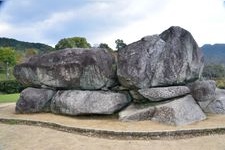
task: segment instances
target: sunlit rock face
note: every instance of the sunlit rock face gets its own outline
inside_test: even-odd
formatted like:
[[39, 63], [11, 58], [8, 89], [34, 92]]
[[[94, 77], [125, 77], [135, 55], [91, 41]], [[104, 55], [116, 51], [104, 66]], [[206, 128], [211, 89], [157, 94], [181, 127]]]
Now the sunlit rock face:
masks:
[[98, 114], [102, 114], [107, 115], [112, 114], [117, 111], [121, 110], [122, 108], [130, 103], [130, 99], [125, 94], [112, 92], [98, 91], [89, 91], [71, 90], [67, 90], [65, 91], [58, 91], [53, 99], [51, 103], [51, 108], [52, 112], [60, 114], [73, 115], [83, 115]]
[[104, 49], [100, 49], [94, 48], [92, 49], [68, 49], [56, 51], [48, 54], [40, 55], [33, 57], [27, 62], [16, 66], [14, 70], [14, 74], [17, 80], [24, 85], [29, 86], [39, 87], [44, 86], [63, 89], [90, 89], [92, 90], [97, 89], [108, 88], [112, 86], [116, 83], [116, 68], [115, 59], [111, 53]]
[[145, 37], [138, 41], [128, 45], [123, 49], [118, 52], [118, 67], [117, 74], [120, 82], [123, 86], [131, 88], [144, 88], [160, 86], [180, 85], [188, 83], [189, 81], [193, 81], [199, 78], [202, 72], [203, 66], [203, 55], [197, 44], [191, 34], [187, 31], [179, 27], [170, 27], [169, 29], [163, 32], [159, 35], [154, 35]]

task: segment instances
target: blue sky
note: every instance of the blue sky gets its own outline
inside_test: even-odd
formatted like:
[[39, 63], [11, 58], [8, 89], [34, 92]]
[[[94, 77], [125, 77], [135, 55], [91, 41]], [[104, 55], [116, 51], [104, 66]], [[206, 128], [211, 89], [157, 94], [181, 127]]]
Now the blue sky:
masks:
[[173, 25], [182, 27], [190, 31], [200, 46], [206, 43], [212, 44], [217, 43], [225, 43], [225, 5], [224, 0], [141, 0], [5, 0], [5, 2], [0, 9], [0, 37], [6, 37], [13, 38], [24, 41], [37, 42], [45, 43], [53, 46], [61, 39], [67, 37], [79, 36], [86, 37], [89, 42], [93, 45], [101, 43], [108, 43], [111, 47], [115, 47], [114, 41], [119, 38], [124, 40], [127, 44], [138, 40], [142, 37], [147, 35], [158, 34]]

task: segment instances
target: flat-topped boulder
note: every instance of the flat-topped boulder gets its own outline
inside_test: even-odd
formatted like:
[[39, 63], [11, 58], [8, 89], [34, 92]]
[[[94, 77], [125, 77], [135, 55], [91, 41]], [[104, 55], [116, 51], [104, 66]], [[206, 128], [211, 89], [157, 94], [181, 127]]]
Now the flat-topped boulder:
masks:
[[174, 98], [179, 97], [186, 95], [190, 93], [190, 89], [188, 87], [184, 86], [172, 86], [170, 87], [162, 87], [152, 88], [142, 89], [138, 90], [139, 93], [146, 98], [151, 101], [159, 101], [166, 100]]
[[88, 115], [93, 114], [108, 115], [118, 111], [130, 103], [130, 100], [126, 94], [112, 92], [106, 91], [90, 91], [70, 90], [67, 90], [63, 91], [58, 91], [54, 97], [51, 103], [51, 111], [58, 114], [73, 115], [71, 116], [82, 115]]
[[112, 87], [116, 81], [116, 68], [115, 59], [113, 55], [109, 51], [104, 49], [95, 48], [85, 49], [77, 48], [75, 49], [68, 49], [55, 51], [47, 54], [39, 55], [33, 57], [26, 62], [22, 64], [15, 66], [14, 70], [14, 74], [17, 80], [21, 83], [26, 86], [30, 86], [39, 87], [44, 86], [62, 89], [88, 89], [92, 90]]
[[200, 76], [202, 72], [203, 66], [203, 55], [197, 44], [191, 34], [191, 33], [179, 27], [171, 27], [159, 35], [147, 36], [138, 41], [128, 45], [124, 48], [118, 51], [118, 56], [117, 73], [119, 81], [123, 86], [131, 88], [145, 88], [161, 86], [178, 85], [182, 85], [187, 83], [191, 81], [197, 80]]

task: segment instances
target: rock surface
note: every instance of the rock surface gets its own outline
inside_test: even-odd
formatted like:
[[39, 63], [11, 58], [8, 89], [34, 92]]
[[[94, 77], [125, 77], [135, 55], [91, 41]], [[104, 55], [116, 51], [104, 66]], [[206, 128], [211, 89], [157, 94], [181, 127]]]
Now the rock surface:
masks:
[[151, 101], [160, 101], [169, 99], [178, 97], [186, 95], [190, 93], [190, 91], [188, 87], [184, 86], [172, 86], [170, 87], [160, 87], [156, 88], [142, 89], [138, 90], [138, 92], [146, 98], [150, 100]]
[[126, 87], [133, 88], [146, 88], [158, 86], [180, 85], [195, 80], [199, 78], [201, 74], [203, 66], [203, 55], [197, 44], [189, 32], [179, 27], [171, 27], [159, 35], [148, 36], [143, 38], [139, 41], [133, 43], [118, 51], [118, 57], [117, 72], [118, 78], [121, 84]]
[[156, 106], [155, 112], [152, 118], [153, 121], [155, 121], [166, 124], [173, 125], [185, 125], [190, 124], [194, 122], [199, 121], [206, 119], [206, 117], [204, 113], [202, 111], [199, 106], [195, 101], [191, 95], [187, 95], [187, 96], [180, 98], [176, 99], [172, 101], [171, 102]]
[[130, 100], [127, 96], [127, 95], [120, 93], [109, 92], [99, 91], [89, 91], [71, 90], [68, 90], [64, 91], [58, 91], [53, 99], [51, 104], [51, 108], [52, 112], [61, 114], [72, 115], [78, 115], [99, 114], [112, 114], [120, 110], [124, 107], [129, 104]]
[[138, 121], [147, 120], [151, 120], [151, 119], [153, 116], [155, 111], [155, 107], [150, 105], [140, 104], [132, 104], [125, 109], [119, 113], [119, 120], [124, 121]]
[[188, 86], [190, 87], [193, 98], [198, 101], [210, 101], [215, 99], [216, 97], [216, 91], [215, 93], [216, 87], [216, 82], [212, 80], [206, 80], [202, 81], [196, 81]]
[[20, 97], [16, 104], [16, 112], [19, 113], [30, 113], [45, 112], [50, 110], [50, 102], [52, 98], [56, 92], [52, 90], [46, 89], [28, 88], [27, 88], [21, 92]]
[[61, 50], [42, 55], [35, 56], [31, 58], [28, 62], [18, 65], [14, 69], [14, 74], [17, 80], [24, 85], [29, 86], [39, 87], [43, 85], [46, 86], [62, 89], [98, 89], [107, 88], [113, 86], [116, 81], [116, 68], [115, 59], [113, 55], [108, 51], [104, 49], [99, 49], [95, 48], [89, 49], [81, 49], [78, 48], [74, 49], [69, 49]]
[[138, 103], [143, 103], [148, 102], [148, 99], [147, 99], [143, 96], [136, 90], [130, 90], [129, 93], [131, 95], [133, 102]]
[[217, 87], [216, 91], [216, 95], [215, 99], [206, 101], [199, 101], [199, 104], [203, 111], [207, 113], [220, 114], [225, 114], [225, 90], [221, 89], [218, 89]]

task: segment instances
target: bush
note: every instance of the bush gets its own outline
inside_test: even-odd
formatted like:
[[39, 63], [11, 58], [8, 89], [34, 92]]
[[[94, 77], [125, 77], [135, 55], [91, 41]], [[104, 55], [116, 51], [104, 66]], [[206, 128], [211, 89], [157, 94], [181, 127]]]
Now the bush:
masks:
[[89, 48], [92, 46], [87, 42], [86, 38], [82, 37], [74, 37], [70, 38], [66, 38], [62, 39], [56, 44], [55, 49], [59, 50], [58, 49], [73, 48]]
[[7, 93], [7, 94], [18, 93], [22, 91], [25, 87], [22, 86], [18, 81], [14, 80], [6, 80], [4, 81], [0, 81], [0, 92]]
[[216, 85], [218, 88], [225, 89], [225, 78], [220, 78], [222, 79], [215, 79], [216, 83]]
[[203, 70], [203, 74], [202, 72], [203, 77], [204, 77], [208, 79], [213, 79], [217, 78], [216, 79], [220, 78], [224, 78], [225, 76], [225, 69], [223, 65], [217, 64], [212, 64], [210, 65], [206, 65]]

